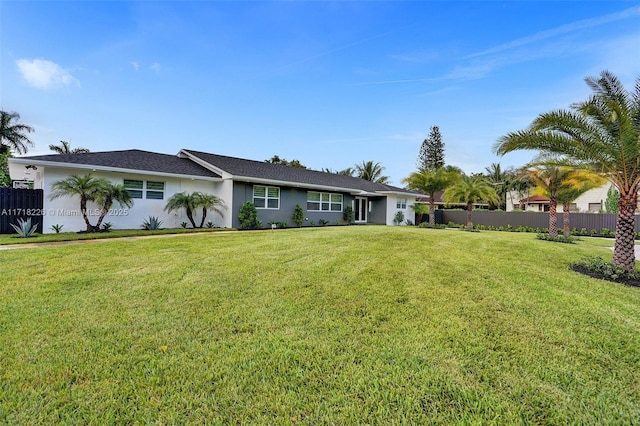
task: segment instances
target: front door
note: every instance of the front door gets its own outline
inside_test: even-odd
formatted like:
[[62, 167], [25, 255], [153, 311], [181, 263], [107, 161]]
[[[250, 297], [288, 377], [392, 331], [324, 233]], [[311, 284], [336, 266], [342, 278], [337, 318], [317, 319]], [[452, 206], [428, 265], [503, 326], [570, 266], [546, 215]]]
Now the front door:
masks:
[[354, 201], [355, 206], [354, 207], [354, 214], [356, 223], [367, 223], [367, 217], [368, 205], [367, 198], [363, 197], [356, 197]]

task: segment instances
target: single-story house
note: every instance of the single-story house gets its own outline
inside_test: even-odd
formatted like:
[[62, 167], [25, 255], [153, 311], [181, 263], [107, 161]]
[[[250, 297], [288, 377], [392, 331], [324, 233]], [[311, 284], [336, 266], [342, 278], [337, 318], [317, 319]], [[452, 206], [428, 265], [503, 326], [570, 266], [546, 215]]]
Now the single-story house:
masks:
[[[206, 218], [219, 227], [239, 228], [239, 208], [247, 201], [253, 202], [258, 211], [258, 218], [266, 228], [270, 222], [286, 222], [292, 227], [292, 215], [296, 204], [304, 208], [306, 226], [323, 221], [331, 224], [343, 222], [343, 212], [348, 205], [353, 208], [356, 223], [393, 225], [397, 212], [402, 212], [405, 218], [413, 219], [412, 205], [420, 194], [393, 186], [375, 183], [359, 178], [184, 149], [173, 155], [145, 151], [135, 149], [131, 150], [67, 154], [57, 154], [9, 158], [10, 175], [13, 181], [42, 189], [44, 194], [43, 232], [50, 232], [52, 225], [63, 225], [66, 231], [82, 230], [85, 226], [80, 214], [78, 197], [50, 199], [52, 185], [57, 181], [76, 175], [91, 174], [96, 177], [103, 177], [115, 184], [123, 184], [133, 197], [134, 205], [129, 209], [116, 205], [105, 219], [116, 229], [140, 228], [143, 222], [153, 215], [163, 221], [163, 227], [180, 227], [187, 219], [184, 211], [166, 213], [165, 208], [168, 199], [176, 193], [198, 191], [215, 195], [224, 201], [225, 207], [220, 214], [210, 211]], [[97, 205], [91, 205], [88, 209], [90, 216], [98, 216]], [[200, 212], [194, 212], [197, 224]], [[91, 224], [96, 222], [97, 217], [90, 217]]]
[[[589, 190], [574, 200], [569, 206], [570, 212], [597, 213], [602, 212], [605, 208], [605, 203], [609, 189], [613, 186], [609, 183], [603, 184], [603, 186]], [[537, 195], [528, 196], [512, 191], [507, 195], [507, 206], [506, 211], [512, 211], [515, 209], [520, 209], [528, 211], [544, 212], [549, 211], [549, 198]], [[564, 210], [563, 205], [559, 203], [557, 207], [558, 213]]]

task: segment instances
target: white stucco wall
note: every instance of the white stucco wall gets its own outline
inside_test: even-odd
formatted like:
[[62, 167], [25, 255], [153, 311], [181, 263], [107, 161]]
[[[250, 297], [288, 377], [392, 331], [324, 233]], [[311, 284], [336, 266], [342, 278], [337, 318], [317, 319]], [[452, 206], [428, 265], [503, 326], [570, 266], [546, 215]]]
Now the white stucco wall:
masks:
[[[406, 225], [406, 220], [408, 219], [412, 222], [414, 222], [415, 215], [414, 211], [411, 206], [415, 203], [415, 197], [406, 196], [402, 195], [389, 195], [387, 198], [387, 206], [386, 225], [395, 225], [394, 220], [395, 216], [398, 211], [403, 211], [405, 220], [399, 225]], [[406, 199], [406, 208], [397, 208], [398, 199]]]
[[[96, 171], [91, 174], [96, 177], [103, 177], [116, 184], [122, 184], [125, 179], [165, 182], [164, 198], [160, 200], [144, 199], [133, 199], [134, 204], [130, 209], [114, 203], [112, 210], [103, 221], [112, 223], [114, 229], [139, 229], [144, 221], [154, 215], [163, 221], [162, 227], [169, 228], [180, 227], [181, 222], [189, 222], [183, 210], [170, 213], [163, 211], [168, 199], [175, 193], [199, 191], [213, 194], [224, 199], [220, 190], [221, 184], [213, 181], [184, 179], [171, 177], [129, 173], [109, 172]], [[54, 182], [64, 179], [73, 174], [85, 174], [73, 169], [52, 167], [39, 167], [40, 178], [34, 181], [34, 187], [44, 189], [44, 205], [43, 232], [53, 232], [50, 227], [55, 224], [63, 225], [63, 231], [70, 232], [85, 230], [86, 226], [79, 210], [79, 197], [66, 197], [50, 200], [51, 188]], [[229, 219], [228, 214], [223, 210], [224, 218], [212, 211], [208, 212], [206, 222], [211, 221], [217, 226], [224, 226]], [[90, 222], [95, 225], [99, 216], [98, 206], [90, 202], [88, 206]], [[197, 226], [200, 222], [201, 211], [196, 211], [194, 216]]]
[[[607, 197], [607, 193], [612, 184], [607, 183], [599, 188], [595, 188], [586, 192], [576, 199], [573, 203], [576, 203], [577, 211], [585, 213], [590, 211], [588, 206], [591, 204], [600, 204], [604, 210], [604, 205]], [[526, 198], [526, 195], [518, 194], [514, 192], [510, 195], [507, 195], [507, 211], [511, 211], [515, 208], [519, 208], [519, 200], [522, 198]], [[537, 211], [538, 205], [536, 204], [531, 206], [529, 210]], [[558, 205], [558, 211], [563, 211], [562, 205]]]

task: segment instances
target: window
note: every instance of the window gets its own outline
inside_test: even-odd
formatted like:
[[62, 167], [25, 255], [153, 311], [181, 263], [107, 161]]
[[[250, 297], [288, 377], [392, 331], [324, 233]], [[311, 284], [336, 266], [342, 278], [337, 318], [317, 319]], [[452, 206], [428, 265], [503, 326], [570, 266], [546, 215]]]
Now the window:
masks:
[[126, 188], [133, 199], [142, 199], [144, 194], [145, 194], [144, 198], [151, 199], [162, 200], [164, 197], [164, 191], [165, 183], [163, 182], [135, 180], [124, 179], [124, 187]]
[[256, 208], [279, 209], [280, 188], [276, 187], [254, 186], [253, 191], [253, 203]]
[[132, 180], [124, 179], [124, 186], [128, 191], [132, 199], [143, 199], [143, 181], [139, 180]]
[[162, 200], [164, 197], [164, 182], [146, 181], [146, 198], [151, 199]]
[[588, 211], [591, 212], [596, 212], [596, 213], [600, 211], [602, 207], [601, 203], [588, 203]]
[[404, 199], [398, 198], [396, 204], [396, 208], [399, 209], [406, 209], [407, 207], [407, 199]]
[[336, 211], [341, 212], [343, 208], [343, 194], [323, 193], [313, 191], [309, 191], [307, 201], [307, 211]]

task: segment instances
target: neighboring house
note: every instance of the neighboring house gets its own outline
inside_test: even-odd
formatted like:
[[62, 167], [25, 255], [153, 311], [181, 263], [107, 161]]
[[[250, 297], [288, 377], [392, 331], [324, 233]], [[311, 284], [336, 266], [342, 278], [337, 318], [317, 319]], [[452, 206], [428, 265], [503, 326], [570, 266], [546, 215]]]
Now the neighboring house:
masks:
[[[604, 210], [608, 191], [611, 186], [610, 182], [598, 188], [595, 188], [584, 193], [570, 204], [570, 212], [590, 212], [597, 213]], [[507, 197], [507, 207], [506, 211], [511, 211], [515, 209], [520, 209], [528, 211], [544, 212], [549, 211], [549, 198], [541, 196], [528, 196], [512, 191]], [[562, 212], [564, 207], [558, 202], [557, 211]]]
[[[412, 205], [420, 194], [392, 186], [374, 183], [363, 179], [269, 163], [182, 149], [175, 156], [139, 150], [131, 150], [19, 157], [9, 158], [10, 175], [14, 181], [33, 182], [34, 188], [44, 190], [44, 219], [43, 226], [45, 233], [55, 224], [64, 225], [65, 230], [72, 231], [84, 229], [84, 224], [80, 215], [78, 197], [50, 199], [52, 183], [74, 174], [79, 175], [90, 173], [96, 177], [103, 177], [114, 183], [125, 184], [134, 199], [134, 206], [130, 210], [116, 205], [104, 221], [111, 222], [115, 229], [139, 228], [148, 216], [158, 216], [166, 227], [177, 227], [188, 219], [183, 211], [168, 214], [164, 210], [167, 200], [176, 193], [199, 191], [216, 195], [224, 201], [226, 207], [221, 215], [211, 211], [206, 218], [219, 227], [240, 227], [238, 216], [240, 208], [247, 201], [253, 202], [258, 209], [258, 218], [266, 228], [270, 222], [286, 222], [293, 227], [292, 216], [296, 203], [304, 208], [306, 221], [304, 225], [317, 224], [322, 220], [332, 224], [342, 222], [345, 207], [352, 206], [357, 224], [380, 224], [391, 225], [397, 212], [401, 210], [406, 218], [413, 217]], [[97, 220], [97, 206], [91, 205], [89, 209], [92, 224]], [[196, 224], [201, 212], [195, 211]]]

